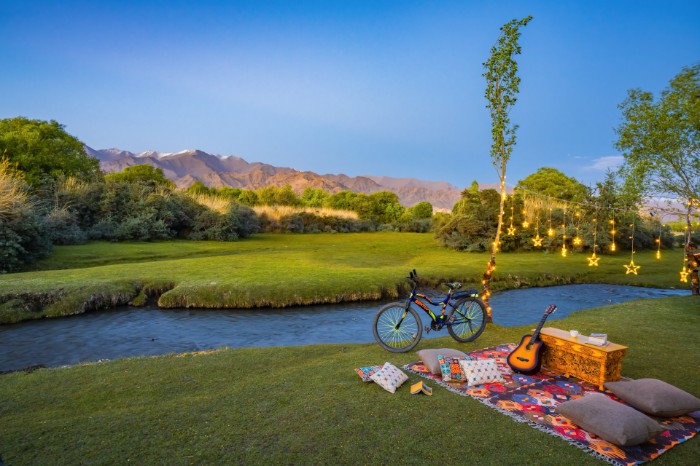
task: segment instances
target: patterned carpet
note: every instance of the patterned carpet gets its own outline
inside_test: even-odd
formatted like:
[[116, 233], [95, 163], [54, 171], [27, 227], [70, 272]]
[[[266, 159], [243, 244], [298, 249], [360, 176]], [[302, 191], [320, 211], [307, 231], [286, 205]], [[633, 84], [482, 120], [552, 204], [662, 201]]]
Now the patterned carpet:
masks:
[[633, 465], [653, 460], [674, 446], [692, 438], [700, 431], [700, 411], [674, 418], [654, 418], [668, 429], [650, 441], [633, 447], [619, 447], [579, 428], [564, 417], [555, 412], [555, 408], [558, 404], [581, 396], [587, 392], [603, 393], [617, 401], [621, 401], [608, 391], [601, 391], [595, 386], [589, 383], [555, 374], [544, 369], [534, 376], [529, 376], [513, 373], [506, 363], [506, 357], [517, 345], [505, 344], [468, 353], [473, 359], [495, 359], [506, 383], [485, 384], [470, 389], [463, 383], [453, 383], [443, 382], [440, 376], [433, 375], [419, 362], [407, 364], [404, 369], [417, 374], [463, 396], [471, 397], [500, 412], [540, 430], [561, 438], [599, 458], [616, 465]]

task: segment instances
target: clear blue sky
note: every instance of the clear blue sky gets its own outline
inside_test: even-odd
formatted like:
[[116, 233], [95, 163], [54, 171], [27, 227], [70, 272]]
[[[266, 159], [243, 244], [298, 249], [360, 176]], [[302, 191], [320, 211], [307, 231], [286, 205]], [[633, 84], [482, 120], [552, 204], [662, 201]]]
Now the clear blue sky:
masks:
[[463, 188], [475, 180], [488, 184], [498, 180], [490, 158], [490, 120], [485, 106], [483, 66], [504, 22], [529, 15], [535, 18], [522, 32], [519, 74], [523, 81], [512, 119], [521, 127], [508, 170], [509, 185], [545, 166], [554, 167], [587, 184], [604, 179], [605, 167], [619, 155], [613, 145], [620, 116], [617, 106], [635, 86], [658, 94], [682, 68], [700, 61], [700, 1], [335, 1], [61, 1], [0, 1], [0, 118], [20, 116], [57, 121], [86, 144], [97, 149], [114, 147], [135, 152], [151, 149], [168, 152], [195, 149], [314, 172], [407, 177], [448, 181]]

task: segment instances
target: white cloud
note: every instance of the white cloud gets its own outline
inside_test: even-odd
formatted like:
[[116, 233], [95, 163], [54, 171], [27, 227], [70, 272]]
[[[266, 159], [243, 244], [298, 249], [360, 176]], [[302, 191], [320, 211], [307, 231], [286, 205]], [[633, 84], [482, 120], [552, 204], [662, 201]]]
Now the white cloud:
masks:
[[624, 156], [604, 156], [593, 160], [593, 164], [584, 167], [585, 170], [596, 171], [606, 171], [609, 169], [614, 169], [620, 166], [624, 161]]

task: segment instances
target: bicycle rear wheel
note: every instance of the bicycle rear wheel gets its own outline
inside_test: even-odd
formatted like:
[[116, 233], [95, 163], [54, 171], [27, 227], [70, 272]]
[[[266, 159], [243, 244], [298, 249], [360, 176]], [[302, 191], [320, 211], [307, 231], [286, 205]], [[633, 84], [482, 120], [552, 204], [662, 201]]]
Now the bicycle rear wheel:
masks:
[[405, 303], [395, 302], [386, 305], [379, 309], [374, 319], [373, 326], [374, 337], [381, 347], [389, 351], [398, 353], [403, 352], [407, 352], [416, 346], [422, 337], [422, 324], [418, 313], [410, 307], [407, 308]]
[[472, 297], [468, 297], [458, 301], [448, 313], [448, 331], [453, 338], [460, 342], [471, 342], [478, 338], [484, 330], [486, 326], [486, 311], [484, 303], [478, 298]]

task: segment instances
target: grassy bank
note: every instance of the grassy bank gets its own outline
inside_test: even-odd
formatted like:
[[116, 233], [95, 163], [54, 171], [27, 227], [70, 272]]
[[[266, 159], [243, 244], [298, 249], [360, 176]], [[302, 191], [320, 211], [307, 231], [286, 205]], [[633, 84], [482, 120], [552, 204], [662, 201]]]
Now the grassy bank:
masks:
[[[415, 352], [397, 356], [374, 345], [322, 345], [302, 347], [220, 350], [200, 355], [148, 357], [0, 375], [0, 453], [5, 464], [16, 466], [42, 464], [407, 464], [604, 464], [564, 441], [514, 421], [472, 399], [461, 397], [435, 385], [433, 397], [412, 396], [404, 385], [393, 396], [374, 384], [363, 384], [352, 370], [357, 366], [388, 361], [400, 365], [416, 359]], [[585, 333], [605, 329], [611, 340], [630, 346], [623, 363], [623, 375], [631, 378], [653, 377], [662, 379], [700, 396], [700, 376], [697, 299], [690, 296], [633, 302], [575, 313], [555, 325], [560, 328], [576, 328]], [[418, 348], [450, 346], [465, 351], [517, 340], [531, 327], [505, 328], [490, 324], [481, 338], [471, 344], [459, 344], [448, 338], [422, 341]], [[696, 438], [672, 449], [653, 462], [659, 466], [698, 464], [700, 441]], [[411, 373], [409, 383], [420, 379]]]
[[[241, 308], [274, 307], [395, 297], [399, 294], [408, 270], [415, 268], [433, 283], [451, 279], [478, 286], [488, 258], [486, 254], [456, 252], [439, 246], [430, 234], [398, 233], [359, 233], [331, 235], [294, 235], [266, 234], [235, 243], [176, 241], [149, 243], [91, 243], [86, 245], [57, 247], [52, 257], [40, 264], [38, 271], [5, 275], [0, 278], [0, 324], [28, 319], [67, 315], [129, 303], [142, 304], [155, 297], [161, 307]], [[628, 254], [601, 257], [600, 267], [589, 267], [585, 254], [571, 254], [565, 258], [556, 253], [500, 253], [493, 283], [494, 289], [582, 282], [599, 282], [664, 287], [686, 287], [677, 280], [682, 258], [679, 252], [666, 252], [660, 260], [655, 259], [653, 251], [635, 254], [635, 263], [641, 265], [638, 275], [627, 275], [623, 266], [631, 261]]]

